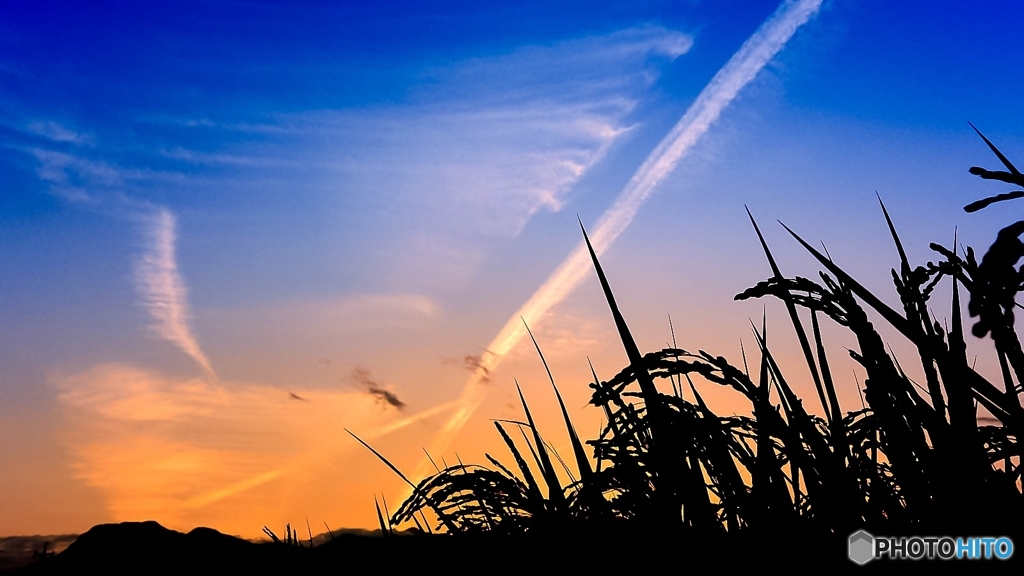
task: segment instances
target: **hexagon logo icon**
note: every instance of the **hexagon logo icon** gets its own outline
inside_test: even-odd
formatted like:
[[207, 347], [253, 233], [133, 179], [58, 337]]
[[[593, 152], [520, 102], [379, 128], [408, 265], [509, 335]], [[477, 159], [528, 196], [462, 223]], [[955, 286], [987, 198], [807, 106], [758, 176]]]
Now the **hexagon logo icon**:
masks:
[[864, 565], [873, 558], [873, 536], [862, 529], [850, 535], [848, 542], [848, 555], [850, 560], [860, 565]]

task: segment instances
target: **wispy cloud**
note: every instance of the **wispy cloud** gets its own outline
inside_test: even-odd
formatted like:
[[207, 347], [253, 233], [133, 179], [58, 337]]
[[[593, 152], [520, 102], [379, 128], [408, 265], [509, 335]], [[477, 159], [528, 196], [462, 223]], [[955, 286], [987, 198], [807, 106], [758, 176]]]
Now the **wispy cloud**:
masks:
[[692, 36], [657, 26], [640, 26], [598, 36], [592, 36], [562, 41], [548, 45], [523, 46], [504, 54], [471, 59], [428, 71], [424, 76], [432, 81], [420, 89], [420, 94], [428, 98], [441, 90], [456, 101], [472, 101], [475, 106], [491, 108], [518, 102], [536, 101], [540, 95], [551, 101], [622, 103], [625, 97], [635, 95], [638, 87], [647, 87], [659, 76], [652, 60], [673, 60], [689, 51], [693, 43]]
[[98, 200], [94, 190], [97, 185], [104, 189], [122, 184], [122, 179], [119, 173], [108, 165], [102, 162], [89, 161], [72, 154], [39, 148], [33, 148], [28, 151], [40, 162], [35, 172], [39, 178], [48, 184], [50, 193], [73, 204], [93, 203]]
[[100, 491], [114, 521], [157, 518], [166, 525], [184, 531], [199, 525], [214, 525], [223, 531], [257, 536], [261, 525], [291, 521], [297, 509], [330, 521], [356, 522], [357, 513], [345, 508], [364, 498], [362, 488], [345, 487], [341, 481], [346, 475], [345, 455], [364, 456], [363, 449], [342, 430], [347, 426], [370, 439], [405, 428], [448, 409], [443, 405], [408, 417], [394, 410], [381, 410], [372, 396], [363, 390], [297, 389], [308, 402], [295, 402], [286, 389], [242, 382], [217, 382], [202, 378], [178, 379], [128, 365], [110, 363], [71, 375], [50, 375], [64, 413], [73, 476]]
[[377, 403], [392, 407], [402, 411], [406, 407], [406, 403], [398, 398], [396, 393], [389, 389], [382, 383], [373, 380], [369, 371], [363, 368], [356, 367], [352, 372], [351, 379], [356, 382], [359, 386], [364, 387], [369, 395], [374, 398]]
[[314, 121], [330, 128], [328, 150], [312, 152], [346, 183], [345, 192], [372, 193], [387, 205], [394, 219], [414, 226], [394, 240], [414, 238], [417, 249], [431, 248], [433, 255], [417, 254], [417, 259], [440, 260], [449, 246], [465, 251], [465, 237], [509, 239], [519, 234], [531, 217], [540, 211], [559, 211], [575, 185], [631, 127], [626, 120], [632, 101], [570, 102], [558, 99], [526, 101], [486, 108], [427, 105], [380, 110], [368, 115], [345, 112], [324, 115]]
[[68, 143], [80, 145], [85, 145], [90, 144], [94, 141], [90, 135], [80, 133], [67, 128], [59, 123], [52, 121], [32, 121], [27, 126], [28, 131], [58, 143]]
[[145, 190], [184, 183], [188, 177], [181, 173], [152, 170], [148, 168], [128, 167], [104, 159], [102, 151], [84, 151], [80, 148], [69, 150], [59, 150], [36, 146], [22, 149], [37, 160], [36, 176], [47, 184], [49, 193], [70, 203], [81, 206], [112, 208], [117, 207], [133, 212], [143, 207], [152, 208], [145, 198]]
[[[86, 149], [89, 137], [60, 123], [34, 120], [36, 132], [50, 135], [33, 143], [38, 174], [53, 194], [75, 204], [114, 205], [129, 213], [148, 203], [203, 194], [218, 198], [219, 204], [237, 206], [231, 218], [246, 218], [280, 195], [303, 192], [294, 209], [336, 214], [328, 234], [357, 229], [363, 243], [352, 260], [368, 274], [393, 275], [384, 289], [422, 291], [465, 285], [486, 259], [489, 248], [517, 236], [536, 214], [562, 210], [580, 181], [635, 127], [634, 110], [646, 100], [665, 66], [688, 50], [693, 40], [682, 32], [646, 25], [588, 38], [516, 48], [505, 53], [461, 60], [419, 72], [404, 100], [345, 109], [322, 109], [292, 113], [269, 113], [242, 106], [235, 116], [184, 118], [142, 113], [139, 129], [104, 134]], [[233, 254], [236, 265], [249, 255]], [[375, 257], [365, 257], [371, 245]], [[293, 233], [281, 242], [296, 240]]]
[[193, 359], [209, 375], [215, 375], [212, 367], [190, 327], [190, 315], [186, 288], [178, 269], [175, 247], [176, 237], [176, 221], [174, 215], [164, 208], [152, 216], [147, 248], [137, 265], [136, 272], [137, 287], [142, 298], [142, 304], [154, 320], [151, 329], [156, 336], [175, 345]]
[[[243, 166], [251, 157], [256, 161], [244, 177], [262, 178], [260, 189], [314, 189], [337, 200], [338, 226], [365, 229], [367, 239], [380, 247], [379, 272], [417, 290], [465, 285], [485, 259], [490, 246], [516, 237], [537, 214], [562, 210], [580, 181], [636, 126], [632, 113], [646, 99], [664, 67], [690, 47], [691, 37], [679, 32], [655, 27], [643, 27], [590, 38], [514, 50], [508, 53], [459, 61], [423, 72], [406, 100], [351, 109], [312, 111], [270, 118], [283, 129], [237, 145], [189, 151], [166, 147], [185, 170], [195, 163]], [[194, 129], [217, 133], [233, 143], [238, 123], [205, 120]], [[353, 204], [359, 206], [359, 220], [347, 221]], [[276, 158], [277, 165], [264, 163], [261, 158]], [[255, 186], [245, 186], [247, 199]]]
[[[816, 13], [822, 0], [786, 0], [766, 22], [757, 30], [716, 74], [679, 121], [642, 164], [612, 205], [601, 217], [591, 232], [591, 238], [597, 253], [605, 251], [630, 223], [641, 206], [662, 180], [670, 174], [684, 155], [712, 125], [732, 100], [782, 48], [795, 32]], [[455, 411], [436, 436], [431, 447], [432, 453], [443, 453], [484, 398], [487, 388], [484, 383], [503, 358], [526, 334], [522, 320], [534, 325], [552, 308], [564, 300], [590, 272], [591, 262], [585, 245], [581, 242], [512, 317], [488, 346], [478, 368], [465, 386]], [[428, 469], [424, 461], [417, 472], [421, 475]]]

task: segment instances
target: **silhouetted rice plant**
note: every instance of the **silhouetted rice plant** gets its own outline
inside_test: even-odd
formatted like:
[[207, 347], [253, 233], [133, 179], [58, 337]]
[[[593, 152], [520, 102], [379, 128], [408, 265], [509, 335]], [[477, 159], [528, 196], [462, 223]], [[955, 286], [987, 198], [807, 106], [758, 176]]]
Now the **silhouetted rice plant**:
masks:
[[[298, 530], [293, 530], [289, 524], [286, 524], [284, 538], [278, 537], [276, 533], [267, 526], [262, 527], [264, 534], [268, 536], [273, 543], [292, 546], [303, 547], [303, 545], [298, 534]], [[307, 520], [307, 528], [309, 535], [308, 547], [313, 548], [313, 537]]]
[[[992, 533], [1016, 520], [1022, 510], [1020, 433], [1024, 418], [1021, 402], [1024, 354], [1014, 326], [1015, 295], [1024, 288], [1024, 271], [1015, 268], [1024, 254], [1024, 220], [1002, 229], [979, 263], [974, 250], [930, 244], [938, 259], [920, 266], [911, 265], [889, 213], [878, 199], [900, 261], [891, 274], [903, 310], [894, 310], [787, 226], [787, 231], [824, 267], [815, 280], [782, 274], [754, 218], [750, 217], [772, 275], [736, 296], [736, 300], [770, 297], [783, 301], [816, 391], [816, 405], [810, 411], [791, 386], [795, 376], [783, 374], [769, 346], [766, 321], [752, 327], [760, 358], [753, 373], [711, 353], [672, 347], [641, 355], [584, 229], [583, 234], [630, 365], [606, 381], [594, 376], [590, 403], [603, 411], [606, 423], [598, 438], [581, 442], [552, 379], [577, 466], [569, 484], [562, 485], [552, 459], [563, 461], [544, 441], [520, 389], [525, 422], [494, 422], [513, 464], [487, 454], [490, 466], [468, 465], [449, 466], [415, 484], [377, 452], [373, 451], [415, 489], [381, 529], [434, 515], [438, 530], [453, 533], [526, 533], [571, 526], [629, 526], [684, 529], [708, 534], [791, 528], [846, 534], [860, 526], [911, 529], [918, 525], [963, 532], [974, 525]], [[864, 382], [854, 382], [866, 406], [843, 411], [819, 327], [826, 320], [850, 330], [858, 345], [848, 353], [865, 371]], [[966, 290], [973, 336], [992, 340], [1003, 381], [992, 384], [968, 363], [961, 316], [961, 290]], [[911, 381], [874, 326], [881, 320], [914, 345], [926, 382], [920, 389]], [[719, 416], [705, 404], [700, 390], [706, 386], [729, 386], [749, 403], [751, 416]], [[972, 174], [1024, 187], [1024, 177], [989, 140], [978, 132], [1008, 171], [970, 170]], [[1024, 196], [1023, 189], [973, 202], [964, 209], [970, 213], [992, 204]], [[942, 281], [952, 282], [951, 302], [933, 303], [934, 288]], [[933, 304], [951, 318], [948, 328], [934, 320]], [[512, 426], [523, 432], [519, 443], [508, 432]]]

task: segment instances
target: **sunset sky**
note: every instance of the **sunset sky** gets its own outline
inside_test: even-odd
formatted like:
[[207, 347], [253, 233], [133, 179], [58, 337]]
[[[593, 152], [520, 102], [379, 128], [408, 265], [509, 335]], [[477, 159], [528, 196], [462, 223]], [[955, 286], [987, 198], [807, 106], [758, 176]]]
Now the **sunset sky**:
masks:
[[[863, 0], [562, 2], [175, 2], [1, 2], [0, 10], [0, 535], [81, 532], [100, 522], [153, 519], [180, 531], [203, 525], [247, 537], [307, 517], [313, 527], [375, 527], [374, 494], [386, 496], [392, 511], [406, 494], [402, 481], [343, 430], [356, 432], [417, 480], [428, 470], [423, 447], [439, 462], [485, 462], [484, 453], [508, 459], [491, 419], [522, 417], [513, 379], [517, 378], [553, 447], [568, 445], [550, 384], [530, 341], [521, 339], [520, 315], [530, 323], [584, 439], [597, 434], [601, 415], [588, 406], [589, 356], [602, 379], [628, 364], [592, 270], [580, 254], [579, 217], [596, 239], [609, 279], [642, 352], [666, 346], [671, 315], [679, 347], [727, 356], [741, 367], [740, 340], [753, 359], [750, 323], [766, 309], [771, 343], [815, 408], [784, 309], [779, 301], [733, 301], [733, 296], [770, 274], [743, 207], [750, 207], [787, 274], [814, 277], [818, 269], [774, 221], [781, 220], [810, 241], [824, 241], [834, 259], [893, 303], [890, 268], [898, 262], [874, 194], [882, 196], [915, 263], [933, 259], [927, 243], [960, 241], [983, 251], [1020, 208], [1012, 203], [967, 215], [962, 205], [1009, 188], [976, 179], [966, 169], [999, 164], [967, 124], [970, 120], [1019, 165], [1024, 163], [1024, 51], [1019, 47], [1024, 11], [1017, 2], [930, 2], [925, 13], [914, 4]], [[844, 409], [860, 409], [845, 333], [827, 329]], [[731, 392], [705, 384], [702, 391], [722, 412], [745, 409]]]

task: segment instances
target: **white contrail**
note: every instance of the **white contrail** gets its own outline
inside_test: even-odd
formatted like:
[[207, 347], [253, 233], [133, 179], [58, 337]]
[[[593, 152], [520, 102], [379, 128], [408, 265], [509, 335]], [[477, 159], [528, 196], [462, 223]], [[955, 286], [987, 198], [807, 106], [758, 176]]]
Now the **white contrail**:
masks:
[[189, 313], [186, 289], [178, 270], [175, 254], [176, 218], [166, 209], [160, 209], [154, 216], [147, 249], [138, 263], [136, 270], [137, 287], [143, 300], [143, 305], [155, 321], [150, 327], [157, 336], [174, 344], [192, 358], [211, 376], [215, 374], [207, 358], [200, 347], [189, 325]]
[[[590, 237], [598, 254], [607, 249], [632, 220], [639, 208], [661, 181], [672, 172], [682, 157], [710, 127], [743, 87], [778, 53], [799, 27], [808, 21], [819, 9], [823, 0], [786, 0], [773, 14], [740, 48], [702, 91], [677, 124], [652, 152], [631, 179], [613, 204], [600, 218]], [[465, 386], [454, 413], [434, 439], [430, 452], [437, 454], [443, 453], [485, 397], [487, 376], [497, 367], [501, 360], [525, 335], [523, 321], [534, 323], [572, 292], [590, 271], [591, 261], [585, 245], [582, 241], [521, 308], [515, 312], [489, 346], [478, 367]], [[425, 461], [415, 473], [420, 477], [428, 470]]]

